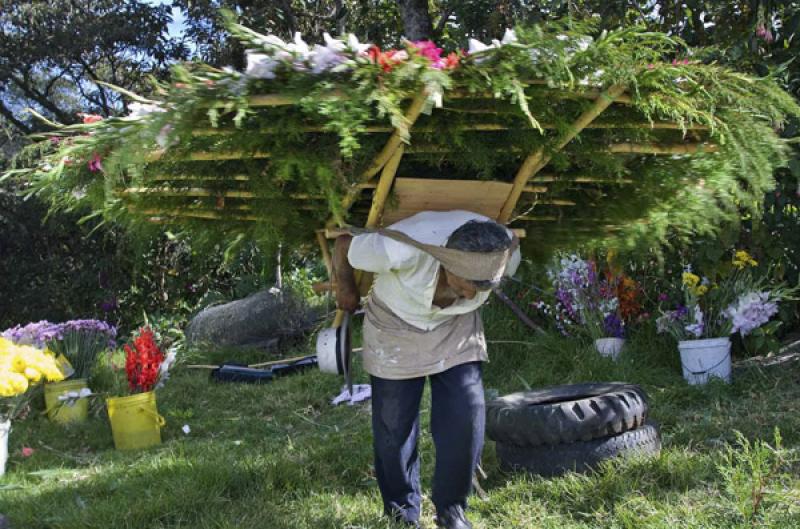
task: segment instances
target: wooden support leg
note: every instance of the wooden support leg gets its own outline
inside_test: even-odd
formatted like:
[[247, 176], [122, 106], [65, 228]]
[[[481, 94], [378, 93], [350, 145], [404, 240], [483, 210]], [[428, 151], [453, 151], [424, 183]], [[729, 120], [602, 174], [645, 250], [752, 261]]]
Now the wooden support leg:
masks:
[[527, 157], [518, 171], [511, 190], [498, 218], [498, 222], [507, 224], [528, 181], [544, 167], [548, 164], [552, 157], [552, 153], [560, 150], [574, 138], [593, 121], [621, 95], [626, 88], [622, 85], [613, 85], [597, 97], [593, 106], [585, 111], [571, 127], [568, 132], [564, 133], [547, 152], [544, 147], [538, 149]]

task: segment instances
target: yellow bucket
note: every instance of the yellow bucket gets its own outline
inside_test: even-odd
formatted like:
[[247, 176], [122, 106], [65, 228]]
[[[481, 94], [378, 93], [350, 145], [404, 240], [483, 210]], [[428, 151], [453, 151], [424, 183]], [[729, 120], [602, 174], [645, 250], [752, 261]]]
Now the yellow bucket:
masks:
[[118, 450], [131, 450], [149, 447], [161, 443], [160, 429], [165, 425], [165, 419], [157, 412], [155, 393], [151, 391], [129, 396], [108, 398], [106, 402], [115, 446]]
[[65, 424], [87, 421], [89, 401], [86, 397], [77, 399], [74, 405], [70, 406], [59, 400], [58, 397], [69, 392], [80, 392], [80, 390], [88, 387], [86, 379], [74, 379], [51, 383], [46, 383], [44, 387], [44, 394], [46, 410], [49, 419], [58, 423]]

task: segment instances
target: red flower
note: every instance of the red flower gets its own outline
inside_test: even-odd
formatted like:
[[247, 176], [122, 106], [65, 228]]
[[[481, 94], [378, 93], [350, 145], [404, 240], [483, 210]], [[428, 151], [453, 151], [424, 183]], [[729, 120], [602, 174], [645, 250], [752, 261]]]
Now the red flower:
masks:
[[385, 52], [382, 52], [379, 47], [374, 45], [368, 50], [367, 55], [372, 63], [377, 64], [381, 67], [384, 72], [389, 72], [399, 63], [408, 58], [407, 52], [403, 50], [389, 50]]
[[124, 348], [126, 355], [126, 363], [125, 367], [130, 390], [134, 393], [150, 391], [158, 380], [159, 369], [165, 357], [163, 353], [156, 344], [154, 334], [150, 328], [142, 328], [133, 343], [133, 348], [126, 344]]
[[444, 69], [454, 69], [459, 65], [460, 61], [460, 57], [456, 52], [451, 52], [447, 57], [443, 59], [443, 65]]
[[80, 114], [83, 118], [83, 123], [85, 124], [89, 124], [98, 122], [103, 120], [104, 118], [102, 116], [93, 114]]

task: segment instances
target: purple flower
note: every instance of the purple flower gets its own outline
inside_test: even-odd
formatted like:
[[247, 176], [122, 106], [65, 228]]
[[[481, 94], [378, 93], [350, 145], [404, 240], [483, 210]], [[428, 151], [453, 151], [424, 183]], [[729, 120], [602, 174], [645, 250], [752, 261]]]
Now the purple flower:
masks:
[[769, 321], [778, 311], [777, 303], [769, 300], [770, 296], [770, 292], [751, 292], [740, 297], [737, 302], [729, 306], [723, 313], [726, 317], [730, 319], [733, 325], [731, 333], [739, 332], [743, 337]]
[[604, 330], [607, 337], [624, 338], [624, 323], [616, 313], [609, 313], [604, 319], [603, 326], [604, 324]]
[[658, 296], [658, 301], [661, 302], [665, 302], [669, 300], [669, 296], [665, 293], [660, 293]]

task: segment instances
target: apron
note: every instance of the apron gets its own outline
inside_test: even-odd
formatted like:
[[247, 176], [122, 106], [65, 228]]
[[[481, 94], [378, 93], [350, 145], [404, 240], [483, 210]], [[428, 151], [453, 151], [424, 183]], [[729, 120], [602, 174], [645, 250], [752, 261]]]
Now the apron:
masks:
[[366, 305], [363, 329], [363, 345], [362, 357], [364, 368], [369, 374], [380, 378], [397, 380], [422, 377], [442, 372], [460, 364], [477, 361], [488, 361], [488, 356], [482, 321], [478, 310], [454, 316], [431, 330], [425, 330], [414, 327], [397, 316], [378, 298], [371, 294]]

